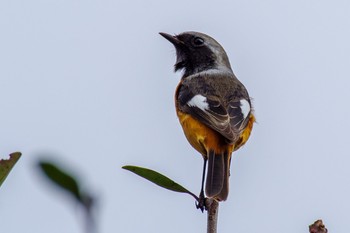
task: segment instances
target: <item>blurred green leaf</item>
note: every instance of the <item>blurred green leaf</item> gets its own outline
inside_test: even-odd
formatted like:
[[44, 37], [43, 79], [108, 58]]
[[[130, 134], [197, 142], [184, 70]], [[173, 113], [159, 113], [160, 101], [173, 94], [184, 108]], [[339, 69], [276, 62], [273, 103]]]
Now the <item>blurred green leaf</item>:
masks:
[[82, 197], [79, 185], [76, 179], [69, 172], [65, 171], [61, 168], [60, 168], [56, 165], [50, 162], [44, 161], [39, 161], [39, 166], [46, 177], [54, 183], [74, 196], [79, 202], [84, 203], [83, 197]]
[[7, 159], [1, 159], [0, 162], [0, 187], [4, 181], [13, 167], [19, 159], [21, 157], [21, 153], [19, 152], [15, 152], [10, 154], [10, 158], [6, 160]]
[[40, 160], [38, 163], [39, 168], [48, 179], [56, 185], [67, 192], [72, 195], [83, 208], [85, 213], [86, 229], [86, 233], [96, 232], [95, 225], [95, 220], [93, 212], [95, 207], [95, 198], [93, 198], [92, 194], [83, 190], [82, 190], [81, 186], [75, 177], [71, 173], [54, 163], [48, 161]]
[[190, 194], [192, 196], [198, 201], [198, 197], [192, 193], [182, 186], [175, 182], [169, 178], [157, 172], [150, 169], [145, 168], [136, 166], [127, 165], [122, 167], [122, 168], [130, 171], [164, 188], [168, 189], [172, 191]]

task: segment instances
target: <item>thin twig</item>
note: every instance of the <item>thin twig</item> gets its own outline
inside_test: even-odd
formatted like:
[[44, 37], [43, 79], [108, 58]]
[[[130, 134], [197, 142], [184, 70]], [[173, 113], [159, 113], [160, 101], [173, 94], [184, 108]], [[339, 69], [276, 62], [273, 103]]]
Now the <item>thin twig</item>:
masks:
[[217, 233], [217, 224], [218, 216], [219, 202], [214, 199], [208, 199], [210, 198], [206, 199], [207, 213], [207, 233]]

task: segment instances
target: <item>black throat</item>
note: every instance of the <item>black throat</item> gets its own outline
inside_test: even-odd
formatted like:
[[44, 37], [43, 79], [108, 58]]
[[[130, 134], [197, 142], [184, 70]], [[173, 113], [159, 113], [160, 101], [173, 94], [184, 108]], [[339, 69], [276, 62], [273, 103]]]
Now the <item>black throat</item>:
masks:
[[190, 51], [190, 49], [186, 51], [183, 50], [177, 51], [177, 61], [174, 67], [176, 72], [177, 71], [183, 70], [184, 72], [184, 77], [192, 75], [197, 73], [200, 72], [211, 69], [215, 69], [217, 65], [215, 61], [216, 61], [216, 57], [215, 56], [210, 49], [206, 48], [202, 49], [204, 50], [198, 51]]

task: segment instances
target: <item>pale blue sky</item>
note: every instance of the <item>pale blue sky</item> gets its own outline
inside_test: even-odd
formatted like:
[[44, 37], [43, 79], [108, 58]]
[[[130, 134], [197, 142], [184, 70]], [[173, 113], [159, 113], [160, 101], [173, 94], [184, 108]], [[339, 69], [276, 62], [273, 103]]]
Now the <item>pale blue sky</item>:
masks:
[[259, 0], [237, 1], [129, 1], [7, 0], [0, 2], [0, 155], [5, 159], [10, 152], [21, 151], [23, 156], [0, 189], [0, 212], [1, 232], [12, 233], [27, 232], [44, 233], [81, 232], [80, 218], [75, 208], [64, 195], [51, 188], [38, 174], [34, 165], [39, 156], [46, 153], [76, 172], [85, 184], [99, 199], [99, 232], [151, 232], [205, 232], [206, 216], [195, 209], [193, 199], [189, 196], [163, 190], [120, 168], [126, 164], [145, 166], [166, 174], [195, 193], [199, 193], [202, 164], [201, 156], [191, 148], [184, 136], [175, 114], [173, 96], [180, 74], [174, 74], [175, 50], [158, 32], [177, 33], [190, 30], [199, 31], [210, 35], [222, 44], [228, 54], [235, 74], [244, 83], [252, 97], [258, 122], [248, 143], [233, 156], [231, 167], [230, 193], [227, 201], [221, 204], [219, 215], [219, 232], [272, 232], [296, 233], [308, 231], [308, 224], [321, 217], [331, 232], [346, 233], [348, 228], [350, 205], [349, 132], [350, 68], [350, 5], [349, 1], [299, 0], [295, 1]]

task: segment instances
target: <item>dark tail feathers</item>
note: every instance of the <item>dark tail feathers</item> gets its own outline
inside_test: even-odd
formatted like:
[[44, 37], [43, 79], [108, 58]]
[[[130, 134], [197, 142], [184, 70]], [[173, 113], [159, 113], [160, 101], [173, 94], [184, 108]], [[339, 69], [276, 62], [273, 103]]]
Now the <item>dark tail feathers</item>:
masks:
[[211, 198], [214, 198], [220, 201], [223, 201], [227, 199], [229, 187], [228, 188], [229, 168], [229, 156], [227, 152], [221, 154], [217, 154], [213, 151], [209, 151], [208, 156], [208, 170], [206, 180], [206, 195]]

